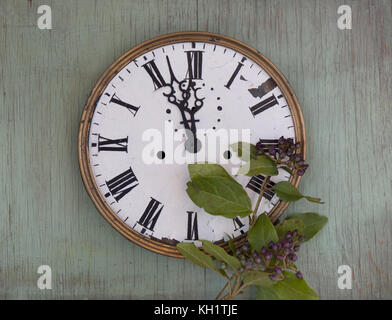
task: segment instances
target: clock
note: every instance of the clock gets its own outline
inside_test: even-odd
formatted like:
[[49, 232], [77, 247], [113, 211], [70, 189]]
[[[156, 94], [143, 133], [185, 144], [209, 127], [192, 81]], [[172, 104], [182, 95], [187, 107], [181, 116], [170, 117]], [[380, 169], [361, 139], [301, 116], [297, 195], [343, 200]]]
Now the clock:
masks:
[[[230, 172], [241, 161], [226, 143], [213, 148], [212, 154], [206, 151], [212, 143], [209, 138], [225, 137], [231, 144], [246, 139], [255, 144], [261, 139], [265, 145], [275, 144], [281, 136], [303, 142], [301, 152], [305, 154], [305, 128], [299, 104], [288, 82], [276, 67], [260, 53], [246, 44], [226, 36], [204, 32], [180, 32], [157, 37], [132, 48], [115, 61], [98, 80], [87, 101], [83, 111], [80, 124], [78, 146], [81, 174], [88, 193], [99, 211], [112, 226], [128, 239], [152, 251], [174, 257], [181, 257], [175, 246], [178, 242], [206, 239], [227, 248], [227, 234], [234, 238], [237, 245], [243, 241], [249, 226], [248, 218], [239, 217], [232, 219], [210, 215], [193, 203], [186, 193], [186, 183], [189, 179], [187, 164], [203, 161], [219, 163]], [[274, 222], [288, 206], [270, 190], [266, 190], [258, 214], [267, 213]], [[260, 175], [251, 177], [238, 175], [234, 178], [243, 186], [254, 205], [257, 199], [264, 176]], [[289, 181], [295, 185], [299, 184], [299, 179], [280, 169], [278, 176], [272, 177], [269, 187], [280, 181]]]

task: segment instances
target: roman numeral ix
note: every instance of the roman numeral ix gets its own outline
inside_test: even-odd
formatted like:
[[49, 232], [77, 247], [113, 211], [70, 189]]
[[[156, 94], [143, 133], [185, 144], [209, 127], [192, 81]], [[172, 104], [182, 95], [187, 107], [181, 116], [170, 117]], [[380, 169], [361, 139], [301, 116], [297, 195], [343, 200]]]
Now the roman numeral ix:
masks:
[[114, 103], [120, 106], [124, 107], [134, 115], [132, 116], [136, 116], [137, 111], [139, 110], [140, 106], [138, 107], [135, 106], [130, 104], [123, 101], [115, 94], [113, 94], [113, 95], [111, 98], [110, 103]]
[[164, 206], [158, 201], [156, 199], [152, 198], [151, 199], [145, 210], [140, 218], [137, 223], [143, 227], [141, 231], [142, 235], [143, 234], [148, 230], [152, 232], [154, 231], [154, 228], [157, 221], [161, 213]]
[[199, 240], [198, 229], [198, 223], [197, 216], [197, 212], [187, 211], [188, 215], [187, 230], [187, 235], [186, 240]]
[[121, 199], [127, 194], [134, 188], [138, 185], [138, 181], [136, 177], [131, 168], [129, 168], [129, 169], [108, 181], [106, 181], [106, 184], [109, 190], [109, 192], [105, 194], [105, 197], [109, 197], [111, 194], [117, 202]]
[[98, 152], [103, 151], [120, 151], [127, 152], [128, 142], [128, 137], [119, 139], [112, 139], [106, 138], [100, 135], [98, 137]]
[[[246, 187], [250, 189], [255, 192], [255, 193], [260, 194], [261, 188], [262, 185], [265, 178], [265, 177], [261, 175], [257, 175], [252, 177]], [[263, 197], [270, 201], [273, 197], [274, 196], [274, 192], [270, 190], [265, 190], [263, 194]], [[274, 182], [270, 181], [266, 184], [267, 188], [272, 188], [275, 184]]]

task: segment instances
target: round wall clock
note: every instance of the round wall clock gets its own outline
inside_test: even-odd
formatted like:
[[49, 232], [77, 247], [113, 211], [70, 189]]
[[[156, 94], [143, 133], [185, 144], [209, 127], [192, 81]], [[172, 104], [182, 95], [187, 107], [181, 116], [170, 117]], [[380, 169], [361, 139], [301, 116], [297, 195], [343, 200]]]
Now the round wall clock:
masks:
[[[145, 42], [131, 49], [115, 61], [101, 77], [93, 89], [84, 108], [80, 124], [78, 150], [82, 177], [87, 190], [98, 210], [112, 226], [128, 239], [152, 251], [174, 257], [181, 257], [175, 246], [178, 242], [208, 239], [226, 248], [226, 234], [233, 236], [237, 244], [241, 243], [248, 228], [248, 218], [229, 219], [210, 215], [193, 203], [186, 193], [186, 183], [189, 179], [187, 163], [197, 162], [197, 156], [207, 149], [205, 141], [198, 136], [201, 131], [207, 137], [218, 132], [248, 133], [250, 142], [256, 144], [260, 139], [266, 144], [275, 144], [280, 136], [302, 142], [302, 151], [305, 155], [305, 128], [300, 107], [293, 91], [284, 77], [272, 63], [256, 50], [243, 43], [228, 37], [205, 32], [181, 32], [161, 36]], [[259, 213], [266, 212], [274, 222], [287, 207], [272, 191], [265, 191]], [[235, 176], [236, 180], [243, 185], [252, 201], [256, 201], [264, 176]], [[229, 171], [237, 155], [228, 150], [217, 150], [216, 163], [221, 163]], [[283, 171], [271, 179], [270, 186], [280, 181], [289, 180], [297, 186], [300, 180]]]

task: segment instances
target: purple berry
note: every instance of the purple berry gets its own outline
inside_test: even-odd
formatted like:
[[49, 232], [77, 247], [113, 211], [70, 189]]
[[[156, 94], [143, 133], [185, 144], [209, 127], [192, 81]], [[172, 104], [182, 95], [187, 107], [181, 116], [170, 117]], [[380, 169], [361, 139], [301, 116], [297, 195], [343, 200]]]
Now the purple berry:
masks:
[[278, 249], [278, 247], [275, 243], [272, 247], [272, 250], [277, 251]]
[[270, 274], [269, 277], [272, 281], [276, 281], [277, 279], [276, 275], [274, 274]]
[[264, 256], [266, 260], [270, 260], [272, 257], [272, 253], [270, 252], [266, 252], [266, 254]]
[[298, 231], [296, 230], [295, 229], [292, 233], [293, 237], [296, 237], [298, 235]]
[[290, 259], [293, 261], [296, 261], [298, 259], [297, 255], [293, 253], [293, 254], [290, 255]]
[[289, 242], [285, 242], [283, 246], [284, 248], [288, 248], [291, 247], [291, 243]]
[[288, 254], [290, 253], [290, 249], [288, 248], [284, 248], [283, 253], [287, 255]]
[[280, 254], [276, 255], [276, 258], [279, 260], [283, 260], [284, 258], [284, 256]]
[[297, 239], [301, 242], [304, 242], [306, 238], [304, 237], [306, 236], [301, 236]]
[[246, 269], [251, 269], [252, 268], [252, 264], [251, 263], [247, 263], [249, 264], [246, 264]]
[[271, 249], [274, 244], [273, 240], [272, 242], [271, 240], [268, 245], [269, 249], [270, 247]]
[[292, 235], [290, 231], [286, 233], [285, 238], [288, 240], [292, 238]]
[[258, 265], [259, 264], [262, 262], [260, 258], [261, 257], [259, 257], [255, 259], [255, 261]]
[[293, 249], [295, 250], [293, 251], [298, 251], [300, 249], [300, 245], [295, 245]]
[[296, 273], [296, 275], [298, 279], [302, 279], [303, 277], [302, 273], [299, 271]]
[[266, 248], [264, 247], [261, 248], [261, 253], [264, 254], [267, 252]]
[[274, 272], [277, 274], [281, 274], [282, 273], [282, 269], [279, 267], [275, 266], [274, 268]]

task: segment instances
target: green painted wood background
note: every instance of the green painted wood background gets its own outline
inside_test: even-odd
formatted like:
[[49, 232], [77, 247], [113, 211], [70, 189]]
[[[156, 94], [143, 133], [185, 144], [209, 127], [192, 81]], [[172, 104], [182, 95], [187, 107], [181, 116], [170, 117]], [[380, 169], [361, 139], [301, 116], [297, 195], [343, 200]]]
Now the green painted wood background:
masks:
[[[84, 103], [99, 76], [123, 52], [140, 42], [164, 33], [187, 30], [206, 30], [232, 36], [253, 46], [270, 58], [286, 76], [297, 94], [303, 110], [308, 138], [308, 158], [311, 166], [300, 187], [301, 191], [322, 197], [327, 203], [323, 206], [312, 205], [301, 201], [289, 207], [288, 212], [316, 210], [329, 218], [329, 223], [320, 235], [302, 249], [300, 265], [309, 283], [323, 299], [392, 299], [392, 210], [392, 150], [391, 146], [392, 122], [392, 2], [388, 0], [281, 0], [277, 1], [177, 0], [148, 1], [102, 0], [61, 1], [57, 0], [0, 0], [0, 290], [0, 299], [42, 299], [54, 298], [189, 299], [214, 298], [223, 282], [212, 273], [198, 268], [185, 261], [154, 254], [127, 241], [108, 225], [95, 209], [82, 184], [77, 159], [77, 137], [79, 120]], [[350, 4], [353, 16], [353, 29], [342, 31], [337, 28], [337, 7], [342, 4]], [[51, 265], [53, 273], [53, 289], [40, 291], [37, 287], [37, 268], [43, 264]], [[53, 30], [38, 30], [37, 25], [37, 6], [47, 4], [52, 7]], [[354, 277], [352, 290], [338, 290], [338, 265], [351, 265]], [[256, 293], [250, 290], [241, 298], [250, 298]]]

